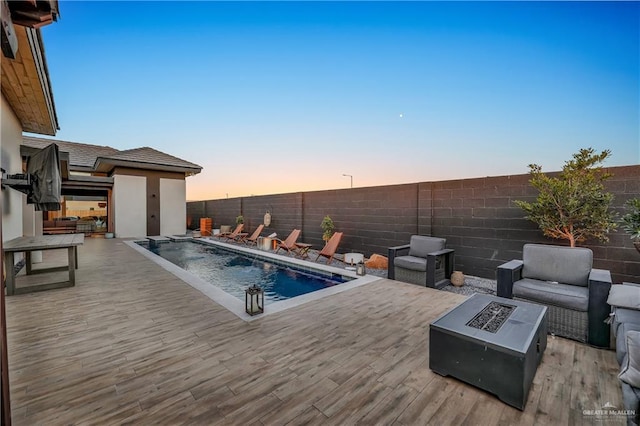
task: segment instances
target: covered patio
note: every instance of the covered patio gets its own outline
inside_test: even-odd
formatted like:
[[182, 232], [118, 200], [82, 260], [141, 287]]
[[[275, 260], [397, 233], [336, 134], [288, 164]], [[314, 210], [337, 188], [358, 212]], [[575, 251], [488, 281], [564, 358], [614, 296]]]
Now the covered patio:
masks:
[[[161, 424], [400, 424], [603, 424], [625, 424], [626, 417], [602, 418], [585, 414], [585, 410], [600, 410], [605, 406], [622, 407], [615, 353], [551, 336], [523, 412], [504, 404], [494, 396], [452, 378], [438, 376], [428, 368], [429, 323], [445, 311], [464, 300], [463, 296], [384, 279], [248, 323], [243, 321], [117, 239], [88, 239], [79, 250], [76, 287], [14, 296], [6, 299], [12, 412], [14, 424], [105, 424], [128, 423]], [[55, 260], [45, 253], [45, 262]]]

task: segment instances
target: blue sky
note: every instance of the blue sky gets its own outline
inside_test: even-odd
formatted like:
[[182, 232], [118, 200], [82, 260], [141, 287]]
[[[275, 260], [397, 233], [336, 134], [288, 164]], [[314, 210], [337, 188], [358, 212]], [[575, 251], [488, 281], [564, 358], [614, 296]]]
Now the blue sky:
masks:
[[149, 146], [204, 166], [202, 174], [187, 179], [187, 198], [193, 200], [348, 187], [351, 173], [355, 187], [473, 177], [528, 173], [528, 163], [542, 164], [543, 170], [556, 170], [583, 146], [612, 150], [609, 166], [640, 163], [640, 3], [636, 2], [409, 2], [403, 3], [369, 2], [84, 2], [60, 1], [61, 20], [42, 29], [60, 127], [56, 138], [124, 149]]

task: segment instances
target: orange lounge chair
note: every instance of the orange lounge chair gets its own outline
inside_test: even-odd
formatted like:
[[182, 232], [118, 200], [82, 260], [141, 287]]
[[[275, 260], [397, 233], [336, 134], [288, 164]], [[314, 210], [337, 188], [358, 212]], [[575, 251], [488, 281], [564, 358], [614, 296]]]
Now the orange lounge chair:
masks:
[[257, 240], [260, 236], [260, 235], [264, 228], [264, 224], [260, 224], [251, 236], [247, 237], [250, 234], [246, 233], [242, 233], [238, 234], [238, 238], [236, 240], [243, 243], [248, 244], [257, 244]]
[[343, 232], [335, 232], [320, 252], [315, 260], [316, 261], [322, 256], [327, 257], [327, 265], [331, 262], [343, 235]]
[[215, 236], [219, 238], [236, 239], [238, 235], [239, 235], [243, 228], [244, 224], [238, 224], [234, 231], [232, 232], [222, 233], [215, 235]]
[[297, 249], [296, 242], [300, 235], [301, 231], [295, 228], [284, 241], [276, 239], [277, 244], [277, 248], [275, 252], [276, 254], [280, 249], [284, 249], [288, 253], [296, 253]]

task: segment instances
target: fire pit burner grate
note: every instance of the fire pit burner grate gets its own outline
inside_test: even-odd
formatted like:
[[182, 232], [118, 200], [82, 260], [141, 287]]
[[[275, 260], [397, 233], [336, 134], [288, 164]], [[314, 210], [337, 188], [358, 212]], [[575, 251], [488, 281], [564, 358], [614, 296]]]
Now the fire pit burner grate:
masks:
[[496, 302], [491, 302], [466, 324], [467, 326], [479, 329], [493, 333], [496, 333], [509, 317], [517, 306], [515, 306]]

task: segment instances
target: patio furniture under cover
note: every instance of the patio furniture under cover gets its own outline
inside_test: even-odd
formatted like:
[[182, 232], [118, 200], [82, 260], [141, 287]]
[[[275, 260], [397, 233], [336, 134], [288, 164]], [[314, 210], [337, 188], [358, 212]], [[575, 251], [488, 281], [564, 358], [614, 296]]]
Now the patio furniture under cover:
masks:
[[523, 248], [523, 260], [513, 260], [498, 267], [497, 272], [497, 296], [527, 301], [548, 306], [549, 332], [600, 347], [609, 347], [609, 326], [603, 322], [608, 317], [610, 310], [607, 299], [611, 285], [610, 271], [592, 268], [593, 253], [590, 249], [538, 244], [525, 244]]
[[388, 248], [388, 278], [434, 288], [441, 288], [449, 284], [455, 261], [453, 249], [445, 249], [446, 239], [419, 235], [411, 235], [410, 244]]

